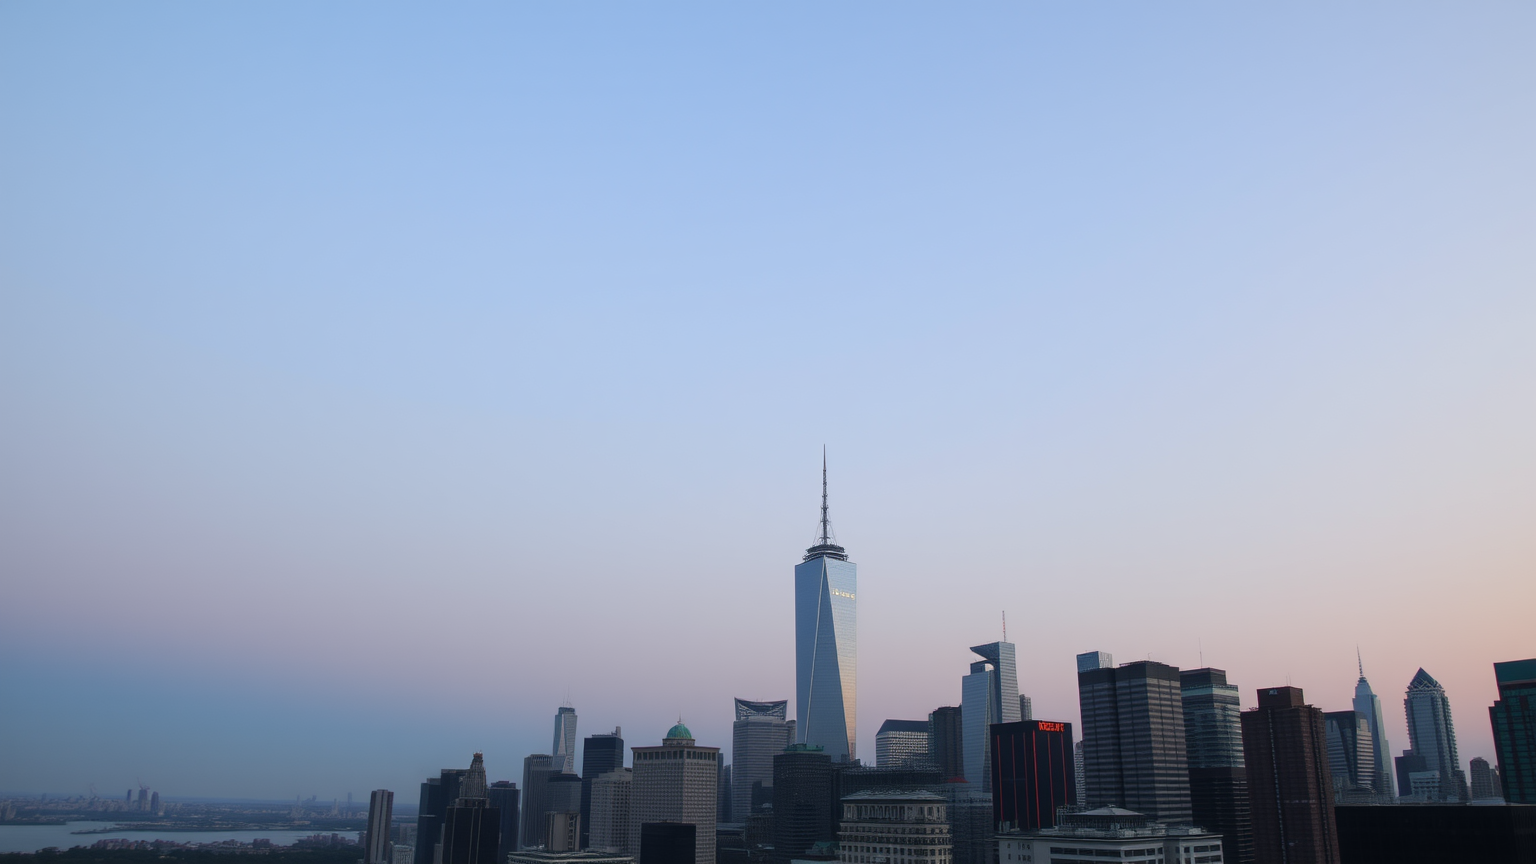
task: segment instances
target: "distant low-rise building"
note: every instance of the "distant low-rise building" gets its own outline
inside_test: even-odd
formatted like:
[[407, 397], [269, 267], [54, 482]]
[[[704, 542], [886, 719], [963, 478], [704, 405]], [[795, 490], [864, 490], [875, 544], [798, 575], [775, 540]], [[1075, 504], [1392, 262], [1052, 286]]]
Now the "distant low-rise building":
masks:
[[1103, 808], [1065, 815], [1056, 827], [1033, 832], [1018, 832], [998, 835], [997, 856], [999, 864], [1075, 864], [1112, 859], [1123, 864], [1223, 864], [1221, 836], [1195, 827], [1164, 825], [1140, 813], [1114, 807]]

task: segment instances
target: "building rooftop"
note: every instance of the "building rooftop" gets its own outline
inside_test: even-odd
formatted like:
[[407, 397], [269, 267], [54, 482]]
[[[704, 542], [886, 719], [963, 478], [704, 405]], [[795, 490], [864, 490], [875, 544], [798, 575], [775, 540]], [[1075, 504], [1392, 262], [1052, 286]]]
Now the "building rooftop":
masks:
[[919, 790], [909, 791], [889, 789], [885, 790], [873, 789], [854, 793], [843, 797], [842, 802], [891, 801], [933, 803], [942, 803], [946, 801], [944, 797], [935, 793]]
[[919, 732], [924, 734], [928, 733], [928, 724], [926, 720], [904, 720], [886, 719], [878, 731], [876, 735], [891, 732]]

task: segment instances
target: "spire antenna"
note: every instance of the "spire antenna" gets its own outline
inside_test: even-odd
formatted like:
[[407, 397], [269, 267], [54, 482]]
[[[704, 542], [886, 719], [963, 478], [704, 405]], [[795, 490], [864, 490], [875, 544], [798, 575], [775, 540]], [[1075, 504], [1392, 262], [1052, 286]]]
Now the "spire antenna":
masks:
[[824, 444], [823, 463], [823, 491], [821, 511], [821, 523], [820, 544], [829, 544], [828, 488], [827, 479], [827, 465], [826, 448]]
[[1359, 670], [1359, 675], [1361, 679], [1365, 678], [1363, 671], [1363, 660], [1361, 656], [1359, 647], [1357, 643], [1357, 662]]

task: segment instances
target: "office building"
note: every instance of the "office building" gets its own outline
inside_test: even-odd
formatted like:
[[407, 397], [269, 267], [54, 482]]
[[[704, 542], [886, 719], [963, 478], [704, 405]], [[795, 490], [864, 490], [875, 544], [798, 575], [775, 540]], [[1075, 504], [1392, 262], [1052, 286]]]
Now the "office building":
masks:
[[1363, 662], [1357, 648], [1357, 663], [1359, 675], [1352, 703], [1353, 710], [1367, 717], [1372, 742], [1373, 780], [1371, 786], [1379, 803], [1393, 803], [1397, 794], [1394, 783], [1390, 748], [1387, 741], [1380, 699], [1374, 694], [1363, 672]]
[[994, 723], [1015, 722], [1019, 719], [1019, 700], [1017, 684], [1014, 645], [1005, 641], [972, 647], [971, 651], [982, 657], [982, 661], [971, 663], [969, 673], [962, 680], [962, 717], [965, 779], [984, 791], [990, 791], [991, 774], [990, 739], [988, 728]]
[[545, 833], [546, 840], [545, 850], [551, 852], [575, 852], [579, 850], [581, 823], [579, 811], [566, 811], [562, 812], [551, 812], [546, 815], [547, 823]]
[[1119, 808], [1107, 807], [1083, 812], [1065, 814], [1058, 826], [1034, 832], [1012, 832], [998, 836], [998, 864], [1083, 864], [1111, 859], [1128, 864], [1193, 864], [1221, 864], [1224, 860], [1220, 836], [1197, 827], [1163, 825], [1141, 814]]
[[581, 849], [587, 849], [590, 841], [592, 784], [595, 778], [622, 768], [624, 761], [624, 745], [621, 727], [616, 727], [612, 733], [600, 734], [587, 737], [583, 742], [582, 781], [580, 809], [581, 817]]
[[555, 766], [560, 773], [575, 773], [575, 765], [577, 734], [577, 716], [574, 708], [570, 706], [563, 706], [558, 709], [554, 722], [554, 732], [551, 752]]
[[532, 754], [524, 758], [522, 789], [522, 808], [519, 842], [524, 849], [536, 849], [544, 845], [547, 825], [546, 814], [551, 811], [549, 778], [560, 773], [554, 757], [548, 754]]
[[[642, 823], [640, 827], [641, 837], [638, 864], [694, 864], [697, 860], [698, 837], [701, 829], [693, 823], [663, 821]], [[713, 827], [709, 831], [713, 838]]]
[[718, 766], [717, 793], [717, 824], [733, 823], [733, 812], [731, 804], [732, 791], [732, 770], [730, 765], [724, 764], [723, 760]]
[[364, 851], [364, 864], [390, 864], [391, 852], [390, 832], [391, 828], [393, 793], [388, 790], [379, 789], [371, 792], [368, 820], [365, 834]]
[[1237, 864], [1250, 864], [1253, 858], [1250, 812], [1240, 724], [1241, 704], [1238, 688], [1228, 681], [1224, 669], [1203, 668], [1180, 671], [1181, 700], [1185, 725], [1186, 754], [1188, 759], [1192, 822], [1222, 837], [1223, 860]]
[[390, 860], [391, 864], [414, 864], [415, 848], [413, 844], [399, 842], [391, 844], [390, 851]]
[[1079, 807], [1083, 806], [1085, 793], [1085, 765], [1082, 739], [1079, 739], [1074, 745], [1075, 794], [1073, 805]]
[[504, 862], [509, 854], [519, 850], [520, 791], [515, 783], [508, 781], [498, 781], [488, 786], [487, 795], [490, 806], [499, 813], [497, 862]]
[[754, 810], [753, 790], [772, 788], [774, 757], [796, 742], [797, 722], [787, 718], [787, 700], [773, 701], [751, 701], [738, 698], [734, 700], [735, 719], [733, 725], [730, 806], [734, 821], [744, 822]]
[[589, 833], [589, 849], [606, 852], [622, 852], [630, 847], [629, 837], [631, 809], [632, 770], [628, 769], [618, 769], [593, 779], [591, 785], [591, 814], [592, 824]]
[[1410, 747], [1397, 761], [1398, 785], [1400, 794], [1423, 800], [1442, 801], [1467, 800], [1465, 774], [1461, 771], [1451, 710], [1442, 686], [1421, 667], [1408, 686], [1404, 702]]
[[1075, 775], [1072, 756], [1072, 728], [1070, 723], [1045, 721], [1020, 721], [1011, 723], [993, 724], [990, 729], [991, 736], [993, 824], [996, 831], [1032, 831], [1055, 826], [1057, 808], [1069, 806], [1075, 796]]
[[1328, 759], [1336, 801], [1352, 803], [1373, 803], [1375, 792], [1372, 786], [1375, 771], [1374, 748], [1370, 735], [1368, 717], [1352, 710], [1324, 713]]
[[1320, 710], [1305, 704], [1302, 690], [1291, 686], [1258, 690], [1258, 709], [1241, 714], [1241, 726], [1251, 808], [1255, 859], [1260, 864], [1339, 864], [1340, 858], [1334, 818], [1333, 790], [1328, 764], [1324, 717]]
[[697, 825], [696, 864], [715, 864], [715, 835], [719, 748], [697, 746], [691, 732], [680, 722], [669, 730], [661, 746], [632, 747], [631, 808], [629, 850], [634, 855], [640, 853], [641, 825], [653, 822], [681, 822]]
[[1406, 806], [1337, 806], [1335, 810], [1341, 859], [1349, 864], [1528, 864], [1536, 860], [1536, 806], [1447, 803]]
[[961, 708], [956, 706], [940, 707], [929, 714], [929, 757], [934, 767], [945, 781], [964, 777], [963, 725]]
[[794, 745], [774, 757], [773, 797], [772, 801], [773, 849], [771, 860], [780, 864], [802, 855], [815, 844], [835, 840], [833, 821], [835, 802], [831, 759], [822, 748], [811, 745]]
[[856, 625], [857, 565], [849, 561], [845, 549], [834, 542], [828, 513], [826, 467], [824, 455], [822, 505], [818, 541], [806, 551], [802, 563], [795, 567], [796, 717], [798, 742], [821, 746], [834, 761], [856, 760], [856, 670], [857, 662]]
[[1483, 757], [1474, 757], [1470, 763], [1469, 779], [1471, 799], [1475, 801], [1498, 798], [1502, 798], [1502, 791], [1498, 773]]
[[1494, 663], [1499, 699], [1489, 708], [1498, 767], [1496, 778], [1502, 785], [1504, 800], [1516, 804], [1536, 804], [1536, 658], [1524, 660]]
[[442, 799], [441, 778], [430, 778], [421, 784], [418, 811], [414, 864], [433, 864], [433, 849], [441, 832], [442, 816], [446, 808]]
[[947, 802], [942, 796], [926, 791], [907, 792], [870, 790], [842, 798], [838, 851], [838, 860], [844, 864], [951, 864], [953, 853], [947, 815]]
[[[1113, 806], [1137, 812], [1166, 823], [1186, 823], [1192, 819], [1190, 787], [1180, 675], [1178, 668], [1152, 661], [1139, 661], [1115, 667], [1100, 667], [1078, 672], [1085, 763], [1086, 803], [1089, 807]], [[1108, 657], [1100, 651], [1078, 657], [1080, 669], [1085, 657]]]
[[487, 794], [488, 785], [481, 752], [473, 755], [472, 763], [459, 784], [458, 797], [445, 813], [439, 864], [498, 864], [497, 856], [501, 840], [501, 820], [499, 811], [491, 806]]
[[913, 721], [886, 719], [878, 731], [876, 737], [876, 767], [922, 768], [930, 766], [929, 751], [929, 722], [925, 720]]
[[1020, 715], [1019, 719], [1025, 721], [1034, 719], [1032, 709], [1032, 700], [1028, 695], [1020, 694], [1019, 699], [1020, 711]]
[[546, 824], [543, 836], [544, 844], [547, 851], [578, 851], [576, 847], [580, 840], [580, 828], [578, 819], [561, 820], [558, 824], [561, 831], [569, 830], [574, 825], [577, 832], [576, 839], [568, 848], [554, 849], [556, 839], [548, 833], [549, 827], [557, 823], [549, 821], [552, 814], [562, 814], [579, 817], [580, 813], [582, 792], [585, 785], [577, 775], [563, 772], [548, 775], [545, 779], [548, 790], [547, 808], [544, 818]]
[[1076, 656], [1077, 670], [1080, 673], [1096, 669], [1109, 668], [1113, 667], [1112, 655], [1107, 652], [1086, 652]]

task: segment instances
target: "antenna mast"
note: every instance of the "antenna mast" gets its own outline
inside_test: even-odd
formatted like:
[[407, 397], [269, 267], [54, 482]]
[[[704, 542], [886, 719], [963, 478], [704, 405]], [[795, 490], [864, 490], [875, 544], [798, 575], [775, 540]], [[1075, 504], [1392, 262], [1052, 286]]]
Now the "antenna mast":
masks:
[[1007, 642], [1006, 616], [1006, 611], [1003, 609], [1002, 614], [1003, 642]]
[[823, 475], [823, 499], [821, 509], [821, 528], [820, 543], [824, 545], [830, 543], [829, 536], [827, 469], [826, 449], [824, 444]]

